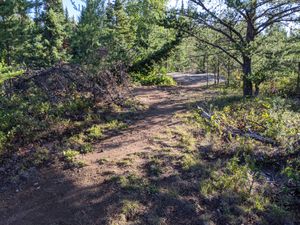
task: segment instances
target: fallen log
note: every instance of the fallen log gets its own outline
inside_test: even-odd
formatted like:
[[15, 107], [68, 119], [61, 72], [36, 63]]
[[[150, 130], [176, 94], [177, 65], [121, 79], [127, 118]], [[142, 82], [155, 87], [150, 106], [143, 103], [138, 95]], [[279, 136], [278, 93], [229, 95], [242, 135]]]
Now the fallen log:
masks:
[[[266, 144], [270, 144], [274, 146], [278, 146], [279, 144], [278, 142], [270, 138], [262, 136], [262, 135], [251, 131], [247, 132], [241, 130], [237, 128], [233, 127], [229, 125], [226, 125], [222, 131], [222, 132], [227, 134], [229, 136], [241, 136], [250, 138], [261, 142]], [[198, 106], [197, 108], [201, 111], [200, 115], [204, 118], [208, 120], [207, 122], [212, 126], [211, 122], [212, 115], [204, 110], [202, 107]], [[217, 123], [221, 124], [221, 121], [217, 121]]]

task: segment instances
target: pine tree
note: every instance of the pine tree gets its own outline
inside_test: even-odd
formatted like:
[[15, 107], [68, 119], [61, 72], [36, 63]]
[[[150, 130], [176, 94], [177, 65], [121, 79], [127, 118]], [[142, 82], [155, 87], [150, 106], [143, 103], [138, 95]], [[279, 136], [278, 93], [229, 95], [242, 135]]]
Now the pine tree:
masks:
[[70, 54], [72, 53], [71, 46], [71, 40], [72, 36], [75, 31], [76, 25], [74, 17], [72, 18], [69, 17], [69, 13], [67, 7], [65, 10], [64, 16], [64, 20], [65, 34], [66, 32], [65, 38], [63, 42], [63, 47], [69, 55]]
[[1, 17], [0, 24], [0, 59], [4, 61], [7, 65], [12, 65], [10, 64], [16, 63], [17, 59], [18, 51], [22, 49], [22, 45], [27, 37], [27, 33], [28, 25], [30, 21], [26, 13], [29, 7], [29, 3], [25, 0], [12, 0], [8, 1], [5, 1], [0, 4], [0, 13]]
[[114, 20], [114, 7], [113, 3], [109, 0], [106, 7], [106, 14], [105, 23], [108, 28], [112, 29], [115, 23]]
[[51, 65], [57, 62], [66, 58], [66, 53], [63, 47], [63, 43], [66, 35], [64, 28], [64, 13], [62, 4], [62, 0], [44, 0], [44, 11], [41, 18], [43, 24], [42, 29], [43, 40], [45, 47], [47, 56], [44, 60], [46, 65]]
[[29, 29], [29, 37], [23, 45], [22, 60], [25, 65], [30, 68], [39, 68], [43, 67], [48, 66], [48, 62], [44, 60], [48, 58], [47, 53], [45, 42], [42, 35], [40, 27], [35, 23], [32, 23]]
[[82, 10], [76, 30], [75, 34], [71, 38], [71, 45], [73, 56], [73, 60], [80, 63], [89, 65], [94, 64], [99, 64], [97, 53], [100, 46], [100, 40], [104, 30], [105, 9], [104, 2], [106, 1], [100, 0], [87, 0], [85, 8]]
[[130, 19], [125, 10], [125, 8], [124, 3], [120, 0], [115, 0], [113, 11], [114, 11], [114, 20], [112, 21], [113, 27], [111, 31], [111, 33], [114, 49], [110, 50], [113, 51], [118, 52], [118, 56], [115, 59], [120, 58], [124, 61], [130, 60], [129, 59], [128, 50], [132, 48], [133, 45], [134, 33], [132, 29]]

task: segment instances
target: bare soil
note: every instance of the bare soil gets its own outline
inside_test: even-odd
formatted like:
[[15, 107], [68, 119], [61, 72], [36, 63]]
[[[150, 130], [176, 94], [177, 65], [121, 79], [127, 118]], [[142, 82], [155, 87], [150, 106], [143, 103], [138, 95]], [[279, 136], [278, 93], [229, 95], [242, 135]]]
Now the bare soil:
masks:
[[[154, 151], [153, 137], [182, 122], [173, 115], [187, 111], [191, 103], [197, 101], [204, 101], [216, 93], [210, 89], [206, 89], [207, 76], [203, 74], [173, 74], [179, 85], [175, 87], [137, 87], [132, 91], [136, 99], [146, 105], [147, 109], [137, 113], [128, 121], [129, 127], [117, 134], [108, 137], [95, 145], [95, 151], [85, 155], [81, 155], [80, 159], [88, 165], [80, 169], [70, 170], [64, 170], [58, 163], [46, 168], [41, 169], [36, 180], [27, 184], [18, 190], [10, 190], [0, 194], [0, 225], [60, 225], [119, 224], [205, 224], [200, 218], [207, 209], [201, 205], [201, 200], [197, 194], [198, 183], [190, 183], [174, 173], [167, 172], [161, 176], [152, 178], [147, 172], [150, 154]], [[148, 187], [148, 191], [137, 189], [129, 190], [122, 188], [114, 182], [114, 177], [129, 175], [133, 173], [151, 180], [151, 184], [160, 184], [160, 191], [152, 191]], [[124, 200], [138, 201], [141, 206], [137, 212], [124, 216], [121, 209]], [[174, 187], [174, 196], [168, 192], [163, 192], [170, 187]], [[98, 159], [105, 159], [106, 163], [100, 165]], [[187, 192], [178, 196], [175, 191]], [[124, 165], [129, 157], [129, 165]], [[212, 76], [209, 76], [209, 81], [212, 82]], [[142, 155], [146, 157], [133, 157]]]

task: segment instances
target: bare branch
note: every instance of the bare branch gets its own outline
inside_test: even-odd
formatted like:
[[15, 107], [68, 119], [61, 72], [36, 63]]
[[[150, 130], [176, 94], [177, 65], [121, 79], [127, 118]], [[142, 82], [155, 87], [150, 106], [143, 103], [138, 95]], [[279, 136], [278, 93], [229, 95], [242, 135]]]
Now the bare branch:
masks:
[[296, 13], [300, 12], [300, 5], [299, 5], [297, 6], [283, 10], [274, 14], [270, 16], [268, 20], [261, 24], [257, 27], [257, 34], [261, 33], [264, 30], [271, 25], [277, 22], [286, 21], [294, 21], [298, 19], [293, 17]]
[[189, 30], [185, 30], [187, 31], [183, 31], [194, 37], [199, 41], [216, 48], [220, 50], [236, 61], [238, 63], [241, 65], [243, 65], [243, 63], [236, 56], [229, 52], [231, 50], [226, 49], [223, 47], [217, 44], [211, 42], [207, 40], [201, 38], [193, 33]]
[[194, 3], [198, 5], [204, 10], [211, 16], [215, 19], [222, 25], [229, 29], [232, 32], [237, 35], [237, 37], [241, 40], [239, 41], [244, 42], [244, 39], [240, 33], [240, 32], [237, 31], [234, 27], [227, 23], [223, 20], [217, 16], [210, 10], [209, 10], [201, 0], [190, 0]]

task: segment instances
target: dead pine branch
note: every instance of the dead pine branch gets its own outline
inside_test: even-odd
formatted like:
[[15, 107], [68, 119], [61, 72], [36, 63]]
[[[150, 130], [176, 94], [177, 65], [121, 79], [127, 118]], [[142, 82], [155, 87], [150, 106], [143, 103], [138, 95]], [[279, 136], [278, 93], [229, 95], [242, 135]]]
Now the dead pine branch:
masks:
[[[278, 142], [270, 138], [262, 136], [262, 135], [255, 132], [252, 132], [251, 130], [247, 132], [231, 126], [229, 125], [225, 125], [227, 126], [223, 126], [222, 131], [224, 133], [229, 137], [230, 136], [241, 136], [253, 139], [260, 142], [267, 144], [271, 144], [273, 146], [278, 146], [279, 144]], [[211, 121], [212, 119], [212, 115], [204, 110], [201, 106], [196, 107], [200, 110], [200, 115], [207, 120], [208, 123], [211, 127], [212, 125]], [[222, 123], [222, 121], [218, 121], [217, 119], [216, 124], [217, 122], [220, 126]]]

